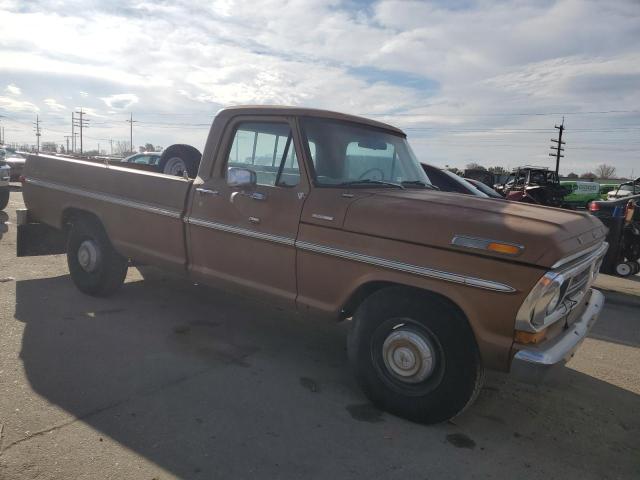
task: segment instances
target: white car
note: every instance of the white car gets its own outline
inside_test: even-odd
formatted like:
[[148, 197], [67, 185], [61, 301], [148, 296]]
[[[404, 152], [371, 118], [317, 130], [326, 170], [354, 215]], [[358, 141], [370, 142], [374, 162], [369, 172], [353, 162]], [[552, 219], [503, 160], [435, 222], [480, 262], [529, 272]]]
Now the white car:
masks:
[[611, 190], [607, 195], [607, 199], [610, 200], [622, 199], [623, 198], [640, 193], [640, 182], [636, 181], [632, 183], [623, 184], [617, 189]]

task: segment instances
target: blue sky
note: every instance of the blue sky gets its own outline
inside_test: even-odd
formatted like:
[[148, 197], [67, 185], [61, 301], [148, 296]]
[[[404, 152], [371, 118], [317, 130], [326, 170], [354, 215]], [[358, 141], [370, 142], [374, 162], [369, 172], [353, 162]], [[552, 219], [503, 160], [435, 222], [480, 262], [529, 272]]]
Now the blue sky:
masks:
[[621, 175], [640, 174], [640, 2], [631, 1], [438, 1], [382, 0], [374, 2], [359, 0], [170, 1], [0, 0], [0, 116], [8, 141], [35, 142], [31, 125], [37, 113], [42, 121], [42, 140], [63, 143], [70, 130], [71, 111], [83, 106], [91, 123], [84, 144], [107, 149], [108, 140], [128, 140], [128, 113], [137, 120], [133, 142], [166, 145], [179, 142], [203, 147], [209, 122], [221, 107], [236, 104], [289, 104], [331, 109], [374, 117], [405, 129], [419, 158], [436, 165], [463, 166], [470, 162], [511, 167], [524, 163], [553, 165], [548, 153], [554, 125], [565, 115], [567, 148], [562, 170], [584, 172], [604, 162], [615, 165]]

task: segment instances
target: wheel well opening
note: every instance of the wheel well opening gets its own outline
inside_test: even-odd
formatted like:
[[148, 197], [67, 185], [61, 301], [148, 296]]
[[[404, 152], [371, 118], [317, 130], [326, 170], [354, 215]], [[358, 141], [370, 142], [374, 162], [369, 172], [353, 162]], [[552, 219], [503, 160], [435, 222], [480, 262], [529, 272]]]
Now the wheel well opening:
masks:
[[392, 282], [380, 281], [374, 281], [363, 284], [354, 291], [342, 308], [340, 320], [343, 320], [352, 316], [365, 299], [374, 293], [380, 290], [391, 287], [396, 287], [401, 288], [416, 295], [424, 296], [426, 300], [436, 301], [447, 304], [449, 307], [454, 309], [468, 322], [466, 315], [462, 309], [457, 304], [447, 297], [441, 294], [428, 290], [422, 289], [415, 287]]
[[73, 223], [77, 221], [82, 218], [89, 219], [98, 223], [102, 225], [101, 221], [97, 215], [87, 211], [75, 208], [68, 208], [63, 211], [61, 222], [61, 230], [68, 234]]

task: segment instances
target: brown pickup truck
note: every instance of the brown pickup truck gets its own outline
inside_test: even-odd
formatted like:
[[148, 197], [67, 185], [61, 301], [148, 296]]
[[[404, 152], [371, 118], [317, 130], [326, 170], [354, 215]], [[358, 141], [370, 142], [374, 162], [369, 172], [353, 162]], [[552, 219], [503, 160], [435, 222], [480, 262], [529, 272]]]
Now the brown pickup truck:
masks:
[[484, 368], [516, 373], [521, 378], [535, 379], [572, 356], [603, 307], [603, 294], [590, 288], [607, 247], [604, 226], [589, 214], [442, 192], [432, 187], [401, 131], [389, 125], [339, 113], [291, 107], [239, 107], [222, 110], [213, 121], [196, 178], [180, 177], [104, 164], [37, 155], [28, 157], [23, 180], [26, 210], [18, 230], [18, 255], [66, 251], [72, 280], [81, 291], [91, 295], [110, 295], [123, 284], [130, 262], [151, 264], [183, 273], [195, 281], [261, 296], [305, 314], [351, 321], [347, 352], [362, 389], [376, 405], [398, 415], [429, 424], [452, 418], [473, 401], [481, 386]]

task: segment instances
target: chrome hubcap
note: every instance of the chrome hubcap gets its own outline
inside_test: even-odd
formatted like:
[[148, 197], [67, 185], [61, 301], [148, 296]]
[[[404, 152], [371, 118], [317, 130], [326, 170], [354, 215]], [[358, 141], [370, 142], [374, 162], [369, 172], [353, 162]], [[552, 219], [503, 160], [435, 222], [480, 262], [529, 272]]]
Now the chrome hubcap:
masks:
[[428, 338], [419, 333], [400, 326], [390, 333], [384, 342], [382, 347], [384, 364], [390, 373], [401, 381], [409, 383], [417, 383], [426, 380], [433, 372], [435, 364], [434, 357], [435, 350]]
[[84, 240], [81, 244], [78, 250], [77, 255], [78, 261], [80, 265], [85, 271], [90, 273], [96, 271], [100, 258], [100, 253], [98, 248], [96, 244], [93, 240]]
[[186, 170], [186, 166], [184, 162], [181, 158], [177, 157], [172, 157], [174, 158], [169, 159], [165, 165], [164, 172], [165, 174], [176, 175], [182, 174]]

